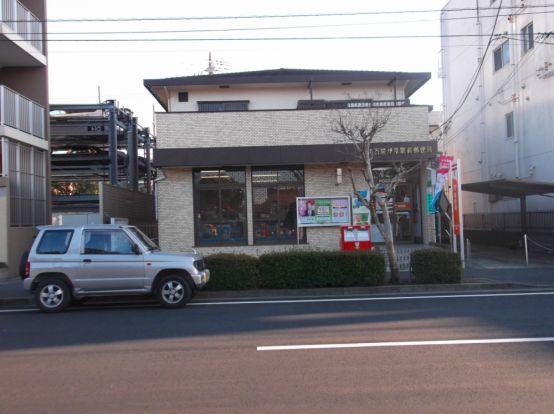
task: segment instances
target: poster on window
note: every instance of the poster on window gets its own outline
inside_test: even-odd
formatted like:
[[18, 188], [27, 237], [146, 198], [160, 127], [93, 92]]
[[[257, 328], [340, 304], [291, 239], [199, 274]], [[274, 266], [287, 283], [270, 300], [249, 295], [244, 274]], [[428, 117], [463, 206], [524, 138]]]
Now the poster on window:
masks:
[[298, 197], [296, 200], [298, 227], [334, 226], [347, 225], [351, 224], [351, 204], [350, 197]]
[[[352, 209], [353, 225], [366, 225], [370, 223], [370, 211], [358, 198], [354, 192], [352, 198]], [[370, 198], [370, 190], [363, 190], [358, 192], [361, 197], [369, 202]]]

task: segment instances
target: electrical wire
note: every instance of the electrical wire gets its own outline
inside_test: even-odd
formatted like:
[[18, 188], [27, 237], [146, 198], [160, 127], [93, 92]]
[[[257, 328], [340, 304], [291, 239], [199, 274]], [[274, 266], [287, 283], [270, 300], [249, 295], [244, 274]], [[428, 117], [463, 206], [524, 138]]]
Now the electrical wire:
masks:
[[474, 74], [464, 93], [462, 98], [452, 113], [440, 126], [441, 128], [449, 124], [454, 117], [461, 109], [467, 100], [482, 68], [486, 59], [483, 57], [487, 56], [487, 53], [492, 43], [494, 37], [494, 33], [498, 20], [498, 16], [500, 12], [502, 5], [503, 0], [501, 0], [498, 8], [498, 12], [495, 20], [493, 26], [487, 45], [478, 65], [477, 69]]
[[[308, 13], [286, 14], [248, 15], [220, 16], [186, 16], [164, 17], [133, 17], [74, 19], [52, 19], [42, 20], [45, 22], [80, 22], [118, 22], [141, 21], [178, 21], [211, 20], [260, 19], [289, 18], [318, 17], [358, 16], [375, 15], [389, 15], [446, 12], [458, 12], [477, 11], [475, 7], [468, 8], [438, 9], [410, 10], [367, 11], [334, 13]], [[513, 9], [512, 5], [498, 8], [496, 7], [483, 7], [478, 10], [485, 11], [491, 10], [494, 11], [504, 9], [509, 10]], [[545, 5], [526, 5], [526, 9], [543, 9], [554, 6], [554, 4], [549, 4]]]

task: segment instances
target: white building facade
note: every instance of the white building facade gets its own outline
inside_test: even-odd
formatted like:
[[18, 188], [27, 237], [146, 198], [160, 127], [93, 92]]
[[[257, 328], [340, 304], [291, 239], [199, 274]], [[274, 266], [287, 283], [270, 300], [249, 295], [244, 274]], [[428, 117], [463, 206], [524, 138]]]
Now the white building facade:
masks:
[[303, 70], [279, 69], [274, 70], [145, 80], [144, 84], [167, 112], [156, 114], [157, 147], [154, 153], [154, 164], [164, 172], [156, 187], [160, 245], [166, 250], [181, 250], [194, 246], [204, 252], [238, 252], [256, 255], [269, 251], [288, 249], [295, 245], [305, 248], [339, 249], [340, 233], [338, 227], [297, 228], [296, 197], [348, 197], [352, 195], [352, 186], [347, 176], [347, 169], [353, 165], [358, 188], [364, 189], [364, 182], [344, 139], [332, 131], [332, 125], [341, 112], [360, 120], [370, 111], [388, 111], [391, 119], [375, 139], [373, 165], [384, 169], [398, 161], [418, 166], [400, 187], [410, 202], [398, 203], [395, 212], [397, 241], [426, 243], [434, 239], [433, 217], [426, 212], [427, 165], [436, 155], [436, 142], [429, 139], [428, 106], [409, 105], [409, 97], [431, 77], [428, 73]]
[[[530, 1], [524, 0], [480, 0], [469, 2], [462, 0], [451, 0], [444, 8], [441, 16], [442, 64], [440, 71], [443, 82], [445, 124], [440, 149], [462, 160], [462, 183], [473, 183], [506, 179], [527, 182], [554, 182], [554, 45], [548, 35], [554, 26], [554, 7], [545, 0]], [[522, 205], [517, 198], [464, 192], [463, 210], [468, 216], [482, 214], [518, 213]], [[554, 199], [536, 195], [527, 197], [527, 211], [532, 212], [554, 210]]]

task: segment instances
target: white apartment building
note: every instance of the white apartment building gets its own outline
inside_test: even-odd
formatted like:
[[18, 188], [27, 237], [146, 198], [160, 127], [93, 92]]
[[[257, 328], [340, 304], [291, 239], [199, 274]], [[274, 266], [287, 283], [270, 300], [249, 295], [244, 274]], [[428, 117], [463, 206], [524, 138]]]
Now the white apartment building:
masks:
[[[351, 147], [332, 131], [332, 124], [341, 111], [359, 120], [370, 111], [388, 110], [392, 114], [384, 130], [379, 133], [373, 147], [373, 166], [385, 171], [393, 162], [418, 166], [399, 188], [403, 195], [394, 205], [393, 221], [398, 242], [426, 243], [434, 239], [434, 217], [427, 212], [428, 163], [437, 156], [436, 142], [430, 139], [428, 118], [429, 106], [410, 105], [409, 97], [430, 79], [430, 73], [282, 69], [144, 80], [144, 84], [166, 111], [155, 115], [157, 147], [154, 153], [154, 165], [161, 168], [163, 178], [158, 177], [156, 189], [160, 244], [166, 250], [181, 250], [194, 246], [204, 252], [240, 252], [255, 255], [299, 244], [308, 248], [339, 249], [339, 226], [297, 227], [296, 197], [350, 197], [353, 189], [347, 175], [349, 166], [358, 171]], [[362, 177], [357, 173], [358, 188], [364, 189]]]
[[46, 109], [48, 105], [46, 28], [46, 0], [0, 0], [0, 264], [0, 278], [9, 275], [16, 275], [22, 253], [30, 248], [36, 225], [49, 223], [48, 159], [49, 149]]
[[[509, 230], [508, 226], [490, 222], [488, 218], [506, 218], [511, 214], [519, 223], [518, 212], [554, 211], [554, 199], [548, 196], [554, 189], [554, 43], [551, 35], [554, 28], [554, 5], [546, 0], [478, 0], [474, 1], [450, 0], [441, 13], [442, 61], [440, 72], [443, 82], [444, 104], [444, 125], [441, 149], [462, 160], [462, 183], [482, 183], [471, 188], [498, 194], [482, 194], [464, 191], [463, 210], [467, 215], [469, 227]], [[517, 225], [512, 225], [511, 230], [519, 230]], [[479, 214], [483, 219], [473, 221]]]

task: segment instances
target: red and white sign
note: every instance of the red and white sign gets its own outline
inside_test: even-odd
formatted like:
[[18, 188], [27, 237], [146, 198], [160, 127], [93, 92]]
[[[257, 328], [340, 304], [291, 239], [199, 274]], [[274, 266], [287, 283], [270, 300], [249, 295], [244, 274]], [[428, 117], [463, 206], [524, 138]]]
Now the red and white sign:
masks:
[[459, 175], [458, 162], [452, 163], [452, 175], [453, 207], [453, 231], [456, 236], [460, 236], [460, 218], [459, 187]]

